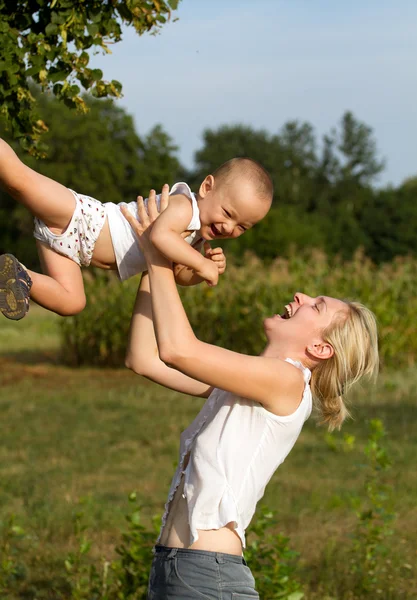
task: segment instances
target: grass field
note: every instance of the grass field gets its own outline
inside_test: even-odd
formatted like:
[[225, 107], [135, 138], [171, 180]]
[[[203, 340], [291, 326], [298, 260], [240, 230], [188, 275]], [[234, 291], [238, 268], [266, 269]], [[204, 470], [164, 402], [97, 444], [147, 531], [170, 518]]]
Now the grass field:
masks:
[[[64, 557], [74, 545], [73, 515], [81, 510], [93, 544], [93, 555], [111, 556], [120, 536], [128, 506], [127, 495], [136, 489], [146, 519], [161, 513], [177, 457], [179, 434], [201, 407], [201, 401], [174, 393], [152, 384], [123, 369], [117, 370], [67, 368], [59, 363], [59, 319], [32, 306], [28, 318], [18, 323], [0, 319], [0, 406], [1, 410], [0, 481], [0, 508], [3, 525], [11, 514], [31, 539], [24, 556], [17, 557], [26, 569], [6, 597], [11, 600], [57, 598], [53, 591], [62, 577]], [[352, 532], [357, 521], [356, 510], [364, 494], [363, 453], [369, 419], [378, 418], [384, 422], [388, 434], [385, 445], [394, 465], [387, 473], [387, 483], [392, 486], [394, 509], [397, 515], [387, 549], [385, 587], [374, 592], [377, 598], [417, 598], [416, 556], [417, 522], [416, 428], [417, 414], [416, 397], [417, 371], [382, 373], [378, 388], [362, 390], [354, 400], [354, 417], [339, 434], [329, 437], [311, 421], [306, 427], [293, 451], [269, 484], [263, 503], [276, 512], [280, 530], [290, 537], [291, 547], [300, 553], [297, 576], [303, 582], [306, 599], [345, 599], [359, 597], [350, 595], [347, 564]], [[343, 442], [346, 435], [356, 437], [353, 445]]]

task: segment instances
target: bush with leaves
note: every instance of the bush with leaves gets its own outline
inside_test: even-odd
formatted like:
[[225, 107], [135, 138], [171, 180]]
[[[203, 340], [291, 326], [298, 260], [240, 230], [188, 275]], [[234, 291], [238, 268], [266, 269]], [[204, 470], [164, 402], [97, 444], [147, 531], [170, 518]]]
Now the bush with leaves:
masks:
[[289, 538], [275, 531], [277, 523], [272, 512], [264, 507], [257, 518], [247, 531], [247, 545], [244, 555], [252, 571], [255, 575], [257, 591], [262, 599], [275, 600], [301, 600], [304, 596], [301, 586], [295, 575], [298, 553], [291, 549], [289, 543]]
[[149, 574], [153, 556], [152, 549], [156, 539], [160, 523], [160, 517], [153, 517], [153, 528], [148, 528], [143, 525], [141, 518], [141, 511], [136, 502], [136, 494], [133, 493], [128, 497], [133, 506], [132, 512], [126, 516], [128, 528], [122, 535], [122, 540], [115, 550], [119, 558], [112, 560], [102, 557], [98, 564], [90, 559], [91, 543], [88, 538], [86, 528], [82, 521], [83, 516], [81, 512], [76, 513], [74, 524], [78, 545], [75, 551], [69, 553], [65, 561], [66, 579], [70, 592], [70, 600], [145, 600], [146, 596]]

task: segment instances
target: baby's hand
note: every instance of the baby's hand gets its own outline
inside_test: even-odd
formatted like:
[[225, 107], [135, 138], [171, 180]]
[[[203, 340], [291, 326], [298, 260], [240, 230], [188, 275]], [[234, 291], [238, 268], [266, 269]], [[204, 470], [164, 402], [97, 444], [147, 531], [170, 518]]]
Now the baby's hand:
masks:
[[219, 275], [223, 274], [226, 269], [226, 258], [224, 254], [223, 249], [219, 247], [211, 249], [209, 242], [204, 242], [204, 253], [205, 257], [214, 262], [218, 269]]
[[199, 269], [195, 271], [198, 276], [202, 279], [206, 281], [209, 286], [214, 286], [218, 284], [219, 271], [216, 263], [208, 258], [204, 258], [202, 265]]

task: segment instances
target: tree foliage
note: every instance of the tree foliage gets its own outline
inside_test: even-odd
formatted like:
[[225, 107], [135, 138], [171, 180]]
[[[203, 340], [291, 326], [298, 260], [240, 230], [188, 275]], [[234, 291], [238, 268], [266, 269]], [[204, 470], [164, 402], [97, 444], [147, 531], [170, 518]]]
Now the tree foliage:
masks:
[[196, 169], [187, 176], [196, 186], [207, 173], [211, 172], [223, 162], [235, 156], [248, 156], [260, 162], [271, 174], [274, 185], [274, 203], [269, 215], [252, 230], [236, 241], [223, 244], [240, 259], [245, 250], [255, 251], [263, 259], [273, 259], [278, 256], [288, 256], [294, 248], [321, 248], [332, 254], [340, 254], [347, 258], [351, 258], [358, 247], [362, 247], [376, 261], [388, 260], [397, 255], [417, 252], [415, 237], [417, 213], [412, 197], [417, 187], [416, 180], [411, 178], [398, 190], [377, 191], [373, 186], [384, 167], [384, 162], [379, 156], [376, 142], [371, 128], [359, 120], [350, 112], [346, 112], [335, 127], [319, 141], [310, 123], [295, 121], [286, 122], [275, 134], [242, 125], [222, 126], [215, 130], [207, 129], [203, 134], [203, 147], [195, 153]]
[[[329, 202], [330, 191], [342, 186], [346, 192], [349, 189], [355, 191], [359, 188], [369, 187], [384, 167], [384, 163], [378, 157], [376, 142], [371, 128], [356, 119], [351, 112], [346, 112], [337, 127], [333, 128], [330, 133], [324, 136], [320, 145], [313, 128], [308, 122], [289, 121], [275, 134], [241, 125], [222, 126], [216, 130], [207, 129], [203, 133], [203, 147], [195, 153], [196, 170], [189, 175], [198, 181], [205, 173], [215, 169], [218, 165], [235, 156], [248, 156], [258, 161], [268, 170], [272, 177], [275, 191], [274, 198], [276, 203], [290, 204], [310, 212], [320, 210], [320, 206]], [[341, 196], [338, 192], [332, 196], [336, 199]]]
[[[181, 166], [176, 156], [176, 146], [159, 125], [146, 135], [139, 135], [135, 130], [133, 118], [111, 100], [86, 99], [90, 113], [79, 116], [50, 95], [42, 94], [34, 90], [41, 118], [48, 118], [51, 130], [44, 135], [49, 148], [47, 159], [40, 160], [30, 157], [15, 143], [16, 150], [29, 166], [71, 188], [102, 200], [116, 202], [134, 199], [138, 193], [146, 194], [150, 188], [160, 188], [164, 182], [171, 184], [183, 177], [195, 191], [205, 176], [226, 160], [235, 156], [250, 156], [265, 166], [272, 175], [275, 191], [273, 207], [267, 217], [237, 240], [228, 240], [223, 244], [227, 253], [242, 262], [247, 249], [267, 262], [279, 257], [292, 257], [296, 252], [320, 248], [332, 256], [338, 254], [349, 260], [359, 247], [376, 263], [388, 261], [398, 255], [417, 254], [417, 205], [415, 201], [417, 178], [410, 178], [398, 188], [376, 189], [373, 184], [383, 165], [371, 129], [347, 112], [332, 131], [319, 140], [310, 124], [294, 121], [286, 123], [275, 134], [242, 125], [226, 126], [204, 132], [203, 144], [196, 154], [196, 169], [187, 173]], [[36, 257], [32, 236], [32, 220], [27, 212], [6, 195], [0, 193], [0, 250], [16, 253], [23, 262], [33, 265]]]
[[122, 85], [117, 81], [105, 81], [101, 70], [89, 68], [90, 54], [100, 51], [110, 53], [109, 44], [119, 42], [122, 37], [122, 25], [133, 26], [139, 35], [148, 32], [155, 32], [171, 17], [171, 11], [177, 8], [179, 0], [113, 0], [104, 2], [100, 0], [7, 0], [0, 0], [0, 113], [10, 126], [14, 137], [19, 138], [24, 148], [41, 155], [45, 147], [39, 143], [41, 134], [49, 127], [36, 111], [36, 99], [31, 92], [30, 81], [34, 80], [44, 91], [49, 90], [69, 107], [85, 113], [89, 108], [80, 92], [82, 88], [98, 98], [121, 96]]
[[[52, 97], [36, 94], [40, 114], [49, 119], [50, 131], [44, 135], [49, 148], [47, 158], [37, 159], [27, 154], [14, 142], [14, 148], [28, 166], [78, 192], [95, 197], [103, 202], [133, 201], [138, 194], [147, 194], [152, 187], [159, 188], [166, 182], [176, 180], [180, 165], [176, 155], [177, 148], [160, 126], [155, 126], [146, 136], [139, 136], [135, 129], [133, 119], [124, 109], [117, 107], [111, 99], [100, 100], [90, 99], [86, 101], [90, 111], [84, 115], [77, 114]], [[22, 261], [33, 264], [36, 259], [35, 246], [32, 237], [33, 224], [31, 215], [4, 192], [0, 192], [0, 251], [14, 251]]]

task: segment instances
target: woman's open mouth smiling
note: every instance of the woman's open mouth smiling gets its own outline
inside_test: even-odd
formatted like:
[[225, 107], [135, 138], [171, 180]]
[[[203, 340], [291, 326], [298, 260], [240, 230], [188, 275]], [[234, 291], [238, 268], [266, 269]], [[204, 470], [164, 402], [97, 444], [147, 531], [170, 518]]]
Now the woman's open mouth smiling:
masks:
[[288, 319], [292, 317], [292, 308], [290, 304], [286, 304], [288, 305], [285, 305], [285, 310], [283, 314], [282, 313], [281, 318], [286, 319]]

